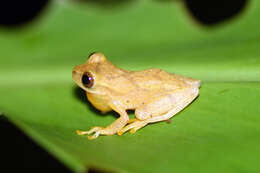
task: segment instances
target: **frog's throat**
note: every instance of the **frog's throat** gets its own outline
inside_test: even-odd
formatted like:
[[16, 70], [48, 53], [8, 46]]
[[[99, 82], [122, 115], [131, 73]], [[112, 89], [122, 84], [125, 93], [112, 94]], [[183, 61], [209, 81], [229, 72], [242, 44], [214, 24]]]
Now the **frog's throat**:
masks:
[[105, 92], [98, 91], [94, 89], [89, 88], [85, 88], [86, 92], [92, 94], [101, 95], [105, 95]]

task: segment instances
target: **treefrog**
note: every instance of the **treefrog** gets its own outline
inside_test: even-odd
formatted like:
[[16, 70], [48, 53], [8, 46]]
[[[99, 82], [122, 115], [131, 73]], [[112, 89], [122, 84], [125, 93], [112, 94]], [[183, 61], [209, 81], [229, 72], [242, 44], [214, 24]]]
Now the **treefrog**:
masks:
[[[94, 139], [101, 135], [111, 135], [116, 134], [121, 135], [130, 129], [130, 133], [134, 133], [139, 129], [150, 123], [152, 123], [167, 120], [179, 112], [192, 102], [199, 95], [200, 80], [190, 78], [179, 75], [168, 73], [160, 69], [154, 68], [141, 71], [132, 71], [120, 69], [107, 60], [107, 58], [101, 53], [92, 53], [84, 64], [78, 65], [73, 69], [72, 74], [74, 80], [80, 88], [86, 91], [87, 97], [91, 104], [103, 113], [114, 110], [121, 116], [107, 127], [102, 127], [96, 126], [87, 131], [76, 130], [78, 135], [88, 135], [88, 139]], [[129, 120], [127, 110], [134, 110], [135, 118]]]

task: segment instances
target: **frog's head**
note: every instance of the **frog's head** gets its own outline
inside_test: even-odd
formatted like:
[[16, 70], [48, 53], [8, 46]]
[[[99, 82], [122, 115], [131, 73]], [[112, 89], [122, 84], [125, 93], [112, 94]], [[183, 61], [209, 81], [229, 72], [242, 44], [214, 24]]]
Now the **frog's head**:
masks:
[[105, 88], [109, 88], [111, 84], [110, 85], [109, 80], [113, 79], [113, 77], [118, 75], [118, 74], [123, 72], [122, 70], [116, 67], [106, 59], [106, 57], [101, 53], [91, 53], [87, 61], [83, 64], [76, 66], [75, 67], [72, 72], [72, 76], [74, 80], [81, 88], [90, 93], [97, 94], [104, 94]]

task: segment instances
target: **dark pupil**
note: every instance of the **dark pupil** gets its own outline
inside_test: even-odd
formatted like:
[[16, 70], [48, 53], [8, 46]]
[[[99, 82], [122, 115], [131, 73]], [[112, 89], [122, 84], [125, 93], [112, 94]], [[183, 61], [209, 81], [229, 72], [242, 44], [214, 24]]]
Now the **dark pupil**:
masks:
[[82, 82], [85, 86], [90, 87], [92, 80], [91, 82], [92, 78], [92, 77], [86, 74], [84, 74], [82, 78]]

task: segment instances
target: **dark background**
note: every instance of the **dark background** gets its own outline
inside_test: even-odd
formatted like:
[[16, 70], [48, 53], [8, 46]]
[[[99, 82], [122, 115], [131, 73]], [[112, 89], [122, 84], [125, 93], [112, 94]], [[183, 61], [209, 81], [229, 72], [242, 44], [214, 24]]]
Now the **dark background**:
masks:
[[67, 168], [52, 156], [36, 144], [28, 137], [21, 131], [19, 129], [9, 122], [7, 118], [3, 116], [0, 116], [0, 137], [1, 135], [0, 149], [1, 163], [0, 161], [1, 168], [0, 166], [1, 172], [10, 172], [10, 173], [19, 171], [24, 172], [24, 171], [29, 172], [55, 172], [70, 173], [69, 169]]

